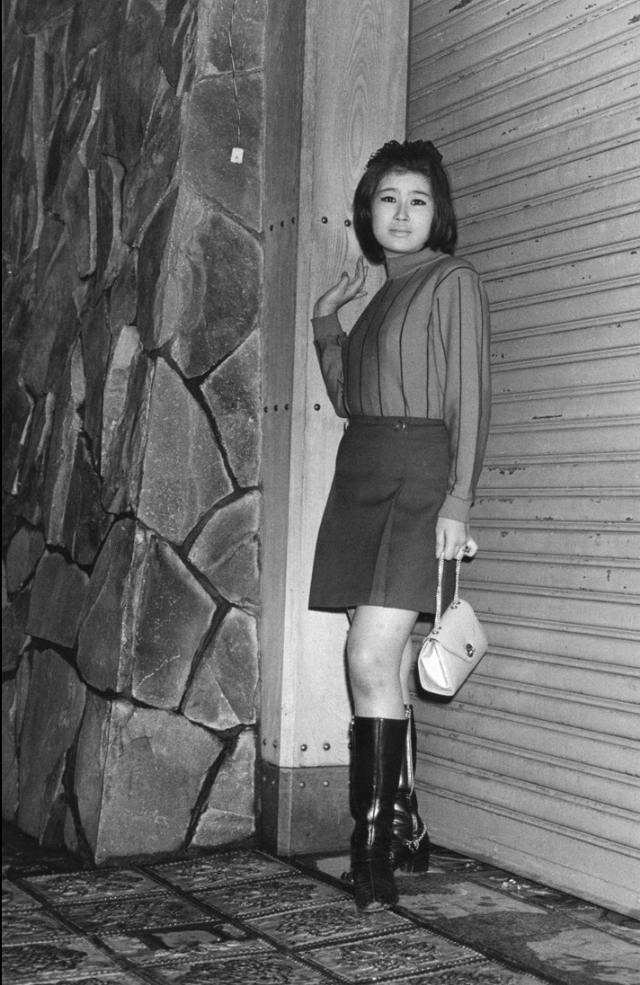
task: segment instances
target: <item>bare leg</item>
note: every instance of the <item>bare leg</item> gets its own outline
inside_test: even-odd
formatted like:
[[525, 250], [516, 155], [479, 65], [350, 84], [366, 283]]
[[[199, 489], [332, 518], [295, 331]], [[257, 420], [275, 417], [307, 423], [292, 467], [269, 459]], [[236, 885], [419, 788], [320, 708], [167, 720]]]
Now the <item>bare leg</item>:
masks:
[[405, 706], [408, 702], [408, 678], [410, 662], [408, 647], [412, 630], [418, 615], [415, 611], [363, 605], [356, 609], [352, 619], [347, 645], [347, 660], [355, 715], [364, 717], [400, 719], [405, 717]]

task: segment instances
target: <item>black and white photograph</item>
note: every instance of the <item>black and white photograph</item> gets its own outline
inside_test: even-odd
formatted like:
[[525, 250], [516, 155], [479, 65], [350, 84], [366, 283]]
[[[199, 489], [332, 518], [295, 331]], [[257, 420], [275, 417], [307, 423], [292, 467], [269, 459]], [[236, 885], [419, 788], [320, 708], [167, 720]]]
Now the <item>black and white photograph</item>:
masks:
[[640, 5], [626, 0], [2, 0], [2, 504], [2, 970], [4, 985], [640, 985]]

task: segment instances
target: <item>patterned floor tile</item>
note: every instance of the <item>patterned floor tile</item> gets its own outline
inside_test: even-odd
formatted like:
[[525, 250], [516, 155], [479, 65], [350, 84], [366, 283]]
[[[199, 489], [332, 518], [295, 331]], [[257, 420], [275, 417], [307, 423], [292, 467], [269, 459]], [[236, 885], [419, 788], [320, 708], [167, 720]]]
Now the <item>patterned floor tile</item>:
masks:
[[177, 896], [165, 894], [161, 896], [99, 900], [93, 900], [82, 903], [59, 905], [58, 910], [59, 914], [84, 932], [105, 934], [134, 929], [150, 929], [160, 927], [171, 927], [211, 921], [212, 917], [207, 911], [194, 903]]
[[[230, 936], [224, 940], [202, 940], [193, 944], [174, 948], [149, 948], [145, 953], [127, 954], [126, 959], [130, 966], [141, 972], [145, 972], [164, 981], [169, 972], [182, 974], [187, 968], [204, 966], [214, 962], [246, 959], [256, 955], [271, 954], [276, 950], [271, 944], [252, 935], [234, 939]], [[126, 956], [119, 952], [120, 957]]]
[[492, 962], [480, 963], [475, 963], [457, 965], [453, 968], [437, 970], [409, 978], [395, 979], [393, 985], [540, 985], [548, 980], [535, 977], [525, 972], [514, 971]]
[[296, 874], [294, 869], [286, 863], [253, 850], [239, 850], [191, 860], [144, 867], [149, 871], [154, 873], [178, 888], [189, 889], [190, 892], [203, 891], [217, 887], [247, 882], [255, 880]]
[[246, 918], [314, 906], [333, 901], [341, 901], [345, 899], [345, 891], [303, 875], [296, 874], [286, 877], [231, 887], [205, 893], [198, 893], [196, 897], [223, 913], [228, 915]]
[[382, 980], [423, 973], [429, 970], [448, 969], [482, 959], [476, 952], [449, 941], [420, 926], [374, 938], [356, 940], [341, 944], [334, 944], [305, 952], [305, 958], [340, 976], [345, 982], [354, 983]]
[[188, 957], [195, 960], [219, 951], [221, 947], [237, 941], [245, 945], [255, 939], [255, 935], [250, 929], [223, 922], [188, 926], [177, 928], [164, 928], [136, 933], [102, 935], [102, 943], [115, 953], [131, 961], [135, 964], [143, 962], [152, 963], [167, 956]]
[[248, 955], [216, 959], [201, 963], [178, 965], [153, 969], [159, 981], [172, 985], [334, 985], [335, 979], [324, 974], [321, 970], [310, 967], [295, 958], [273, 951], [253, 952]]
[[209, 985], [439, 985], [640, 985], [640, 923], [484, 863], [436, 848], [428, 874], [399, 877], [400, 907], [364, 917], [356, 913], [351, 892], [338, 880], [350, 861], [345, 853], [288, 863], [251, 848], [222, 850], [174, 861], [92, 870], [77, 861], [73, 871], [66, 860], [10, 842], [6, 856], [17, 863], [3, 872], [4, 981], [14, 985]]
[[16, 885], [8, 879], [2, 878], [2, 910], [11, 909], [38, 908], [41, 904], [28, 893]]
[[94, 979], [101, 984], [120, 970], [108, 956], [88, 941], [78, 937], [69, 937], [58, 941], [51, 941], [44, 943], [28, 943], [3, 947], [3, 985], [39, 985], [58, 981], [75, 982]]
[[146, 896], [151, 893], [162, 893], [162, 888], [149, 877], [142, 873], [130, 868], [85, 871], [68, 874], [43, 875], [25, 878], [23, 882], [52, 903], [61, 903], [102, 899], [110, 897], [137, 896]]
[[35, 877], [57, 873], [71, 875], [75, 873], [82, 867], [77, 860], [74, 861], [64, 860], [57, 862], [54, 859], [53, 862], [45, 861], [40, 861], [29, 864], [25, 861], [4, 866], [2, 872], [3, 877], [12, 878]]
[[2, 916], [2, 938], [14, 944], [50, 940], [62, 936], [69, 936], [69, 930], [63, 923], [42, 909], [24, 908], [5, 910]]
[[65, 985], [72, 981], [73, 985], [148, 985], [147, 981], [133, 972], [115, 972], [103, 975], [77, 979], [70, 979], [66, 977], [47, 980], [46, 985]]
[[[107, 977], [83, 979], [73, 983], [73, 985], [148, 985], [146, 980], [132, 973], [125, 973]], [[66, 985], [68, 979], [64, 978], [46, 984], [49, 985]]]
[[36, 840], [19, 832], [13, 825], [7, 825], [3, 820], [2, 835], [3, 842], [2, 851], [2, 865], [3, 877], [18, 872], [22, 874], [34, 874], [46, 872], [77, 871], [82, 868], [82, 862], [63, 849], [44, 848], [38, 844]]
[[346, 938], [361, 938], [408, 927], [408, 920], [390, 910], [383, 910], [364, 916], [357, 914], [352, 899], [332, 901], [329, 905], [264, 916], [247, 920], [247, 925], [280, 945], [295, 948], [301, 948], [328, 940], [339, 941]]

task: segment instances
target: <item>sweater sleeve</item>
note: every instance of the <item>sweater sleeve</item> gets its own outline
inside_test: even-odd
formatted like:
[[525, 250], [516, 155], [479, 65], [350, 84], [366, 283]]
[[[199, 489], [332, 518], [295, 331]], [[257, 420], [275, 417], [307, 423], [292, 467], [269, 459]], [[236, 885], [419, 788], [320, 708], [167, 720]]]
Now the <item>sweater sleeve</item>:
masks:
[[484, 289], [475, 270], [469, 266], [460, 266], [447, 273], [436, 290], [434, 298], [434, 312], [446, 358], [443, 415], [449, 438], [450, 460], [447, 494], [439, 513], [439, 517], [467, 522], [482, 466], [489, 428], [491, 392], [490, 383], [490, 331], [488, 303]]
[[338, 416], [347, 418], [348, 414], [345, 404], [344, 393], [344, 375], [342, 355], [342, 347], [347, 337], [346, 333], [342, 330], [337, 314], [312, 318], [315, 345], [321, 371], [329, 397]]

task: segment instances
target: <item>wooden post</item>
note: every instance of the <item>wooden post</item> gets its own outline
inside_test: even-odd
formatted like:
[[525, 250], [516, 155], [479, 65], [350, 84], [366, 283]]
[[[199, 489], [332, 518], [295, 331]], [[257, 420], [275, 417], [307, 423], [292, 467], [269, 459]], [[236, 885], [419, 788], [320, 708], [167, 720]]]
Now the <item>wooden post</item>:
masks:
[[[264, 844], [278, 853], [289, 854], [346, 847], [350, 825], [348, 806], [348, 729], [350, 714], [344, 660], [347, 617], [308, 611], [307, 600], [315, 537], [333, 472], [336, 448], [343, 428], [327, 398], [311, 338], [310, 319], [314, 301], [347, 268], [352, 269], [359, 252], [351, 226], [351, 198], [370, 153], [387, 140], [404, 138], [410, 0], [307, 0], [305, 24], [301, 116], [284, 118], [282, 99], [269, 102], [270, 76], [267, 72], [267, 197], [271, 174], [278, 185], [277, 155], [293, 153], [295, 127], [299, 126], [299, 210], [296, 222], [266, 217], [265, 382], [263, 445], [265, 510], [263, 564], [262, 695], [262, 812]], [[295, 312], [290, 315], [282, 291], [292, 273], [281, 268], [292, 259], [294, 228], [297, 232]], [[301, 36], [301, 17], [293, 24], [290, 17], [281, 22], [289, 45]], [[276, 80], [288, 58], [273, 50], [271, 86], [277, 91]], [[348, 330], [366, 302], [362, 300], [340, 314], [343, 325]], [[367, 286], [370, 296], [383, 280], [383, 271], [370, 269]], [[275, 3], [271, 7], [298, 12], [303, 5]], [[283, 129], [289, 129], [288, 143], [283, 144]]]

